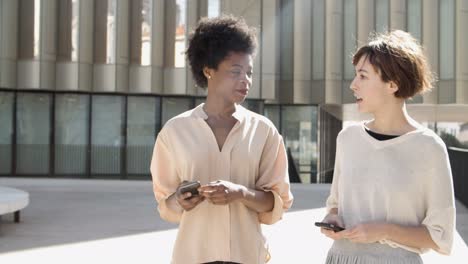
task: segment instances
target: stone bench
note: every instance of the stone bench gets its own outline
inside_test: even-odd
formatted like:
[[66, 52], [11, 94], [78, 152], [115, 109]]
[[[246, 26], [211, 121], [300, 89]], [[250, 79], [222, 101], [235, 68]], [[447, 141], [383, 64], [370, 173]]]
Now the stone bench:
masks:
[[29, 193], [24, 191], [13, 188], [0, 186], [0, 217], [5, 214], [14, 213], [14, 220], [17, 224], [20, 220], [20, 210], [24, 209], [29, 203]]

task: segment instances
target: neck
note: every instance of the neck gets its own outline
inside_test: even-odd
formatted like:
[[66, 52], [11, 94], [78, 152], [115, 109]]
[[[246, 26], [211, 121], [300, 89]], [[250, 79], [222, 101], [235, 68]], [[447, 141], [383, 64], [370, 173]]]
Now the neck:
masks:
[[374, 117], [373, 121], [369, 123], [369, 128], [375, 132], [384, 134], [395, 135], [399, 135], [404, 134], [416, 129], [419, 126], [416, 121], [411, 118], [408, 114], [406, 109], [406, 105], [403, 100], [400, 104], [393, 104], [387, 107], [383, 107], [377, 112], [373, 113]]
[[215, 98], [209, 94], [206, 99], [206, 101], [203, 107], [204, 110], [207, 115], [212, 117], [225, 118], [231, 118], [236, 109], [235, 110], [235, 105], [232, 103], [227, 102], [224, 100], [220, 98]]

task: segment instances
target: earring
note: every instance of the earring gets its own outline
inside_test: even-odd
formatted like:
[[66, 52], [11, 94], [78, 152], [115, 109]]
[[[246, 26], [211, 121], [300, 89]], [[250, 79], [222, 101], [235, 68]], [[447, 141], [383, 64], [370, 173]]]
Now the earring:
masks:
[[211, 75], [208, 75], [207, 78], [210, 79], [211, 79]]

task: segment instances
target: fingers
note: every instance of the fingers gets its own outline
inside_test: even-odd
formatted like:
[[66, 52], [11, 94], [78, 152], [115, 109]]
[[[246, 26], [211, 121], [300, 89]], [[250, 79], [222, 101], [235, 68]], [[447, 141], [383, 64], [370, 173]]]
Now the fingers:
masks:
[[179, 197], [176, 197], [178, 203], [184, 210], [189, 211], [197, 206], [197, 205], [205, 200], [205, 197], [204, 197], [200, 195], [191, 196], [193, 195], [189, 192], [179, 195]]

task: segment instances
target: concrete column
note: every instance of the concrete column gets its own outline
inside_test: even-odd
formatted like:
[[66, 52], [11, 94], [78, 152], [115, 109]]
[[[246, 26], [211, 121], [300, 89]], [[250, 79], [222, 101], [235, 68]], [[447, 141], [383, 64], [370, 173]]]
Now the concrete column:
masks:
[[[56, 90], [73, 90], [88, 91], [92, 89], [92, 75], [93, 33], [94, 5], [92, 0], [78, 0], [76, 6], [72, 6], [72, 1], [62, 1], [58, 2], [59, 6], [59, 31], [57, 36], [60, 53], [56, 63]], [[73, 34], [72, 24], [74, 12], [78, 12], [78, 17], [76, 30], [78, 39], [73, 39]], [[73, 41], [77, 41], [77, 44], [78, 56], [74, 59], [71, 54], [72, 44]], [[74, 10], [75, 7], [79, 10]]]
[[254, 57], [254, 62], [252, 86], [249, 92], [248, 98], [251, 99], [258, 98], [262, 98], [261, 91], [261, 53], [262, 55], [261, 49], [262, 45], [261, 41], [261, 28], [259, 28], [262, 22], [261, 9], [262, 1], [242, 0], [230, 1], [232, 0], [221, 0], [221, 13], [225, 13], [232, 14], [239, 17], [243, 17], [246, 21], [249, 26], [257, 27], [257, 34], [258, 44], [257, 54], [255, 58]]
[[373, 32], [375, 29], [375, 5], [374, 0], [357, 0], [357, 14], [358, 24], [357, 33], [358, 43], [358, 47], [368, 42], [369, 37], [369, 33]]
[[[48, 1], [20, 1], [20, 17], [19, 21], [24, 25], [20, 27], [20, 53], [22, 56], [18, 62], [17, 68], [18, 84], [18, 88], [41, 89], [55, 89], [55, 72], [57, 25], [57, 5], [56, 0]], [[39, 8], [34, 7], [40, 4]], [[39, 34], [35, 36], [35, 31]]]
[[[187, 30], [186, 34], [187, 38], [187, 49], [189, 44], [188, 40], [191, 31], [196, 28], [197, 23], [200, 17], [199, 1], [191, 1], [189, 0], [187, 4]], [[195, 82], [192, 75], [188, 60], [186, 60], [187, 62], [185, 69], [186, 71], [186, 80], [187, 94], [192, 95], [203, 94], [204, 90], [200, 89], [197, 89]]]
[[390, 30], [394, 30], [398, 29], [406, 31], [407, 17], [406, 4], [406, 0], [391, 0], [390, 3]]
[[311, 28], [312, 22], [312, 1], [308, 0], [296, 0], [294, 4], [294, 70], [293, 74], [294, 96], [294, 103], [307, 103], [311, 97], [312, 61], [312, 32]]
[[0, 87], [5, 88], [17, 88], [16, 70], [17, 64], [17, 49], [18, 43], [17, 39], [18, 29], [18, 1], [0, 1]]
[[[164, 78], [163, 93], [168, 94], [187, 94], [187, 82], [186, 80], [187, 76], [186, 65], [183, 67], [176, 67], [177, 65], [175, 59], [176, 51], [176, 30], [177, 6], [175, 0], [169, 1], [165, 0], [165, 20], [164, 49]], [[178, 29], [184, 31], [184, 36], [179, 36], [178, 45], [185, 45], [186, 48], [188, 34], [187, 21], [187, 5], [185, 9], [180, 9], [179, 16], [184, 16], [186, 23], [184, 29]], [[186, 4], [189, 1], [185, 1]], [[186, 44], [182, 44], [183, 41]]]
[[457, 40], [456, 47], [456, 104], [468, 104], [468, 52], [465, 47], [468, 47], [468, 34], [466, 34], [466, 25], [468, 25], [468, 0], [457, 0], [456, 7], [457, 8], [456, 13], [456, 42]]
[[165, 0], [153, 0], [153, 13], [152, 36], [151, 50], [152, 74], [151, 72], [152, 77], [151, 92], [154, 93], [162, 93], [164, 85], [163, 79], [164, 53], [164, 26], [165, 18], [164, 14], [165, 6]]
[[[262, 86], [261, 89], [262, 98], [272, 100], [278, 99], [278, 90], [277, 92], [280, 77], [279, 74], [280, 63], [279, 56], [279, 41], [280, 37], [279, 30], [279, 24], [280, 18], [279, 14], [280, 2], [279, 0], [262, 0], [262, 43], [263, 43], [261, 51], [262, 52], [261, 59], [262, 66], [261, 79]], [[265, 43], [269, 43], [266, 46]]]
[[[439, 8], [437, 0], [424, 0], [422, 6], [423, 6], [422, 17], [423, 17], [422, 24], [422, 44], [424, 45], [425, 51], [429, 61], [432, 71], [438, 75], [439, 63], [438, 64], [439, 48], [439, 34], [438, 30], [439, 26]], [[432, 91], [423, 95], [423, 103], [428, 104], [438, 104], [438, 85], [435, 85]]]
[[294, 60], [293, 62], [294, 52], [294, 6], [295, 2], [292, 0], [283, 0], [279, 3], [281, 4], [280, 11], [280, 38], [279, 42], [280, 46], [280, 66], [280, 84], [278, 89], [279, 93], [279, 99], [280, 103], [293, 103], [293, 98], [294, 92], [293, 87], [293, 82]]
[[[95, 42], [94, 46], [95, 50], [93, 82], [93, 90], [107, 92], [128, 92], [129, 72], [128, 68], [129, 60], [129, 0], [117, 0], [115, 7], [107, 0], [95, 1], [96, 14], [95, 19], [96, 19]], [[111, 21], [115, 28], [107, 28], [108, 20], [113, 18], [107, 15], [108, 8], [116, 8], [115, 9], [115, 21]]]
[[326, 54], [325, 93], [325, 103], [330, 104], [342, 104], [342, 93], [343, 71], [342, 62], [343, 64], [343, 49], [342, 45], [343, 41], [343, 36], [342, 32], [343, 28], [343, 4], [342, 0], [331, 0], [326, 2]]

